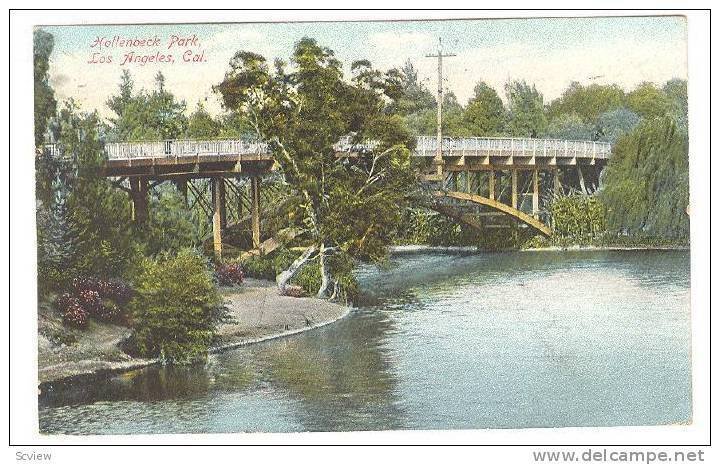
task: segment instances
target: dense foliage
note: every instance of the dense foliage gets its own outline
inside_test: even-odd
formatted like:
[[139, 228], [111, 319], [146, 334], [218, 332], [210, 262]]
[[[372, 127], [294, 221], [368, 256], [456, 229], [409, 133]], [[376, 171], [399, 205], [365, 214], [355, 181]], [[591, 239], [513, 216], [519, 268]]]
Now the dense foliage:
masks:
[[604, 206], [597, 197], [582, 195], [569, 195], [555, 198], [551, 206], [551, 212], [553, 221], [554, 233], [564, 238], [572, 238], [584, 243], [588, 238], [592, 238], [605, 231], [605, 210]]
[[40, 145], [44, 142], [44, 138], [50, 119], [55, 115], [57, 103], [53, 90], [49, 83], [49, 76], [50, 56], [54, 47], [54, 39], [52, 35], [40, 29], [36, 29], [33, 34], [34, 66], [34, 116], [35, 120], [34, 131], [35, 142], [36, 146]]
[[[327, 297], [338, 283], [332, 276], [329, 256], [335, 254], [347, 255], [347, 259], [380, 260], [384, 258], [399, 218], [399, 207], [406, 203], [414, 180], [409, 163], [409, 150], [413, 142], [400, 117], [390, 113], [388, 101], [396, 99], [400, 93], [397, 73], [379, 73], [366, 60], [352, 63], [352, 77], [344, 78], [341, 64], [330, 49], [320, 46], [313, 39], [305, 38], [296, 43], [290, 71], [283, 62], [276, 62], [273, 71], [262, 56], [246, 51], [235, 53], [224, 80], [215, 88], [221, 95], [226, 109], [246, 115], [259, 137], [268, 142], [286, 182], [299, 201], [300, 219], [310, 241], [308, 251], [277, 280], [281, 293], [287, 283], [317, 251], [323, 277], [317, 295]], [[333, 147], [341, 138], [350, 135], [353, 143], [371, 140], [378, 142], [372, 152], [355, 158], [338, 158]]]
[[154, 140], [175, 139], [185, 135], [188, 127], [188, 119], [185, 114], [186, 106], [185, 101], [177, 101], [173, 95], [166, 88], [164, 75], [159, 71], [155, 78], [155, 89], [149, 93], [144, 91], [134, 92], [134, 85], [129, 71], [124, 69], [119, 87], [119, 94], [108, 99], [107, 106], [117, 115], [110, 122], [109, 140], [117, 141]]
[[689, 237], [689, 217], [686, 210], [689, 203], [688, 135], [670, 116], [642, 122], [635, 130], [619, 139], [616, 144], [606, 174], [601, 198], [607, 207], [609, 229], [622, 234], [652, 236], [666, 238], [685, 239]]
[[176, 255], [163, 254], [154, 259], [144, 258], [135, 272], [134, 285], [135, 295], [130, 304], [134, 326], [130, 344], [138, 355], [145, 357], [159, 357], [167, 364], [185, 364], [205, 359], [213, 339], [216, 326], [227, 319], [227, 313], [214, 283], [207, 260], [189, 249], [183, 249]]

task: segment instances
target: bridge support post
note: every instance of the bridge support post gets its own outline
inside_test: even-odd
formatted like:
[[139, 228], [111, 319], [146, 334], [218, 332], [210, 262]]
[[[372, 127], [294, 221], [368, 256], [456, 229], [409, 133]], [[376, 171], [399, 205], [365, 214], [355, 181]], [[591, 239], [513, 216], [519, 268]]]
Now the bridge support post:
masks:
[[131, 177], [130, 182], [132, 203], [133, 207], [132, 212], [132, 218], [135, 223], [139, 225], [142, 225], [146, 223], [148, 218], [148, 180], [143, 177]]
[[533, 173], [533, 213], [533, 217], [538, 218], [539, 216], [539, 189], [538, 170], [534, 168]]
[[516, 209], [518, 208], [518, 194], [517, 187], [518, 185], [517, 180], [518, 182], [517, 175], [518, 177], [517, 169], [511, 169], [511, 193], [512, 191], [511, 200], [511, 206]]
[[252, 225], [252, 240], [254, 249], [260, 247], [260, 219], [259, 214], [260, 192], [260, 184], [259, 179], [256, 175], [251, 178], [251, 203], [252, 207], [251, 211]]
[[560, 183], [559, 170], [560, 169], [556, 168], [553, 171], [553, 188], [554, 196], [557, 198], [560, 194], [560, 190], [561, 186]]
[[495, 200], [495, 172], [493, 169], [489, 170], [489, 197], [491, 200]]
[[243, 217], [243, 187], [240, 180], [238, 178], [237, 190], [236, 188], [237, 198], [237, 217], [239, 222], [241, 222]]
[[219, 195], [219, 191], [221, 190], [220, 185], [223, 185], [223, 179], [219, 177], [215, 177], [211, 179], [211, 184], [213, 208], [213, 242], [215, 257], [218, 261], [222, 259], [222, 212], [223, 208], [222, 204], [224, 200], [224, 195]]
[[227, 224], [226, 189], [225, 180], [223, 177], [218, 178], [217, 191], [216, 193], [219, 197], [220, 209], [220, 214], [221, 228], [226, 230]]

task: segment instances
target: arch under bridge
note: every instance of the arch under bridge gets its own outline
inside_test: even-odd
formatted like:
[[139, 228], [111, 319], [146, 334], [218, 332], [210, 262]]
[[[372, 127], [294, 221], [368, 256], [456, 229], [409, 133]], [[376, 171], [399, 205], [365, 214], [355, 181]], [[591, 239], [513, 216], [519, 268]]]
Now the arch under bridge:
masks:
[[[599, 184], [599, 173], [611, 156], [611, 145], [603, 142], [521, 138], [445, 138], [439, 146], [437, 137], [420, 136], [412, 153], [422, 174], [421, 179], [433, 193], [435, 210], [475, 228], [512, 227], [505, 219], [548, 236], [553, 233], [547, 208], [553, 196], [565, 189], [591, 190]], [[268, 253], [280, 243], [276, 237], [261, 241], [260, 203], [262, 198], [261, 179], [272, 175], [274, 160], [266, 143], [247, 140], [168, 140], [155, 142], [106, 143], [107, 160], [103, 169], [103, 175], [114, 180], [115, 185], [127, 191], [132, 199], [134, 220], [140, 222], [147, 220], [149, 188], [166, 181], [174, 182], [187, 201], [201, 206], [212, 219], [213, 242], [216, 255], [222, 255], [222, 235], [230, 225], [249, 221], [252, 234], [252, 254]], [[372, 151], [374, 143], [353, 144], [349, 138], [344, 138], [335, 145], [337, 156], [354, 156]], [[61, 152], [57, 146], [45, 146], [50, 153]], [[209, 202], [206, 196], [207, 190], [211, 193]]]

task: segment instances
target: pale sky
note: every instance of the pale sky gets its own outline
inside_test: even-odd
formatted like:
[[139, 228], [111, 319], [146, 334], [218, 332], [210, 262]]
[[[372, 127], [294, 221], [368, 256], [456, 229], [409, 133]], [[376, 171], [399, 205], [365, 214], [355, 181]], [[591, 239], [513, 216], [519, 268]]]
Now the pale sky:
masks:
[[[475, 83], [483, 79], [504, 98], [502, 90], [507, 79], [522, 79], [535, 84], [547, 102], [558, 97], [573, 80], [583, 83], [616, 83], [628, 91], [644, 80], [660, 84], [672, 78], [687, 78], [686, 20], [682, 17], [615, 17], [611, 18], [578, 18], [373, 22], [199, 24], [166, 25], [44, 26], [55, 38], [55, 48], [51, 60], [51, 82], [59, 101], [72, 97], [86, 110], [96, 109], [104, 116], [111, 115], [104, 102], [116, 92], [122, 70], [130, 69], [138, 88], [153, 88], [153, 76], [161, 69], [166, 78], [166, 88], [188, 104], [188, 113], [202, 100], [211, 114], [220, 112], [219, 100], [210, 88], [222, 80], [230, 59], [237, 50], [249, 50], [265, 56], [270, 62], [277, 57], [289, 60], [293, 44], [303, 36], [314, 37], [320, 44], [332, 48], [348, 70], [351, 61], [368, 58], [374, 66], [386, 71], [411, 59], [427, 88], [434, 92], [437, 85], [436, 60], [424, 56], [436, 52], [438, 39], [442, 36], [445, 52], [458, 55], [444, 61], [444, 85], [464, 103], [471, 97]], [[90, 46], [99, 36], [111, 40], [115, 35], [124, 38], [159, 38], [160, 46], [125, 48], [102, 48], [100, 55], [113, 55], [113, 64], [88, 64], [96, 48]], [[174, 54], [175, 63], [120, 64], [128, 50], [147, 55]], [[172, 36], [188, 36], [197, 35], [197, 44], [167, 48]], [[206, 61], [183, 63], [182, 55], [189, 48], [192, 55], [202, 53]]]

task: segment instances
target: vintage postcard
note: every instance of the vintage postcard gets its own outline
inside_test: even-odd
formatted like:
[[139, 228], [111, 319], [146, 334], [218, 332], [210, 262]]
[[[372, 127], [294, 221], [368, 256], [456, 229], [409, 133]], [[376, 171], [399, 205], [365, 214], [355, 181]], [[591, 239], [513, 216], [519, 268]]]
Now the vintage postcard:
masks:
[[687, 427], [694, 423], [691, 316], [689, 135], [695, 123], [688, 101], [688, 18], [681, 14], [486, 17], [479, 11], [474, 16], [402, 20], [143, 22], [139, 24], [34, 24], [32, 31], [37, 284], [37, 433], [44, 438], [115, 435], [509, 429], [587, 427]]

